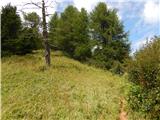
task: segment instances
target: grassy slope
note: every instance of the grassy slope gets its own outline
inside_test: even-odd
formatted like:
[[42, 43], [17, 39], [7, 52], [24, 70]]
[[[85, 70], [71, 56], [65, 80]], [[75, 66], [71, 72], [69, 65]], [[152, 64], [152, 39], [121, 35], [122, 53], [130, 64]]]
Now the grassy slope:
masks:
[[16, 120], [20, 119], [35, 120], [41, 120], [39, 119], [48, 120], [84, 120], [88, 119], [93, 120], [116, 120], [119, 114], [119, 107], [120, 97], [124, 95], [125, 87], [127, 83], [122, 77], [115, 76], [108, 72], [98, 69], [84, 65], [74, 60], [67, 58], [57, 53], [52, 54], [52, 67], [46, 70], [44, 66], [44, 61], [42, 57], [42, 53], [36, 53], [38, 54], [28, 55], [21, 57], [14, 56], [7, 58], [2, 59], [2, 120]]

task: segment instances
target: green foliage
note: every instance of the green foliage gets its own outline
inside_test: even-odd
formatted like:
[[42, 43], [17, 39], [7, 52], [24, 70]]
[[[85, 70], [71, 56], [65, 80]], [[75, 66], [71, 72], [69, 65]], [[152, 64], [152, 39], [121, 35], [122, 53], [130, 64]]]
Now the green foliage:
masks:
[[12, 6], [9, 4], [4, 7], [2, 7], [2, 45], [2, 57], [5, 56], [9, 56], [13, 54], [15, 54], [24, 55], [24, 54], [32, 52], [32, 50], [36, 50], [36, 49], [41, 47], [41, 37], [39, 37], [40, 35], [38, 32], [39, 16], [35, 13], [30, 13], [26, 15], [25, 16], [25, 20], [27, 20], [31, 26], [23, 28], [22, 28], [20, 16], [16, 13], [16, 7]]
[[142, 49], [135, 54], [135, 58], [130, 62], [129, 67], [129, 80], [133, 82], [135, 85], [132, 86], [138, 86], [133, 88], [135, 89], [131, 89], [129, 99], [130, 104], [133, 109], [137, 110], [142, 111], [147, 114], [147, 116], [151, 118], [152, 119], [159, 120], [160, 118], [160, 113], [159, 115], [160, 107], [160, 39], [159, 37], [155, 37], [152, 42], [147, 43]]
[[10, 39], [16, 39], [21, 29], [21, 21], [20, 17], [16, 12], [17, 8], [13, 6], [10, 5], [12, 4], [9, 4], [4, 7], [2, 7], [1, 22], [2, 36], [1, 35], [2, 41], [3, 44], [3, 41], [6, 41]]
[[31, 13], [24, 14], [25, 24], [26, 25], [32, 28], [37, 28], [40, 23], [40, 19], [39, 15], [35, 12], [31, 12]]
[[60, 23], [59, 18], [57, 13], [55, 13], [51, 18], [50, 22], [49, 23], [49, 40], [50, 44], [55, 46], [60, 49], [60, 43], [59, 39], [60, 35], [59, 31], [60, 31], [59, 25]]
[[21, 21], [20, 17], [16, 12], [16, 7], [12, 6], [9, 4], [4, 7], [2, 7], [1, 22], [1, 42], [2, 52], [2, 56], [11, 54], [15, 52], [16, 51], [15, 47], [18, 37], [19, 34], [21, 30], [22, 24], [21, 26]]
[[117, 64], [122, 64], [124, 60], [124, 59], [128, 58], [129, 54], [130, 46], [128, 42], [128, 40], [127, 33], [124, 32], [122, 23], [119, 20], [117, 15], [116, 10], [114, 10], [108, 9], [105, 3], [100, 2], [91, 13], [91, 26], [93, 39], [97, 40], [98, 41], [100, 46], [102, 46], [102, 49], [98, 49], [96, 50], [92, 59], [95, 59], [92, 61], [96, 61], [94, 63], [99, 66], [103, 66], [103, 68], [110, 69], [116, 73], [122, 73], [119, 71], [120, 72], [116, 72], [119, 68], [120, 66]]
[[27, 29], [31, 31], [32, 38], [36, 39], [34, 41], [33, 39], [33, 44], [36, 44], [34, 46], [36, 47], [32, 49], [35, 50], [33, 49], [38, 49], [42, 48], [42, 34], [40, 34], [39, 29], [39, 28], [41, 25], [41, 20], [39, 15], [35, 12], [31, 12], [26, 14], [25, 12], [23, 15], [25, 22], [24, 21], [25, 28], [23, 29]]
[[[74, 58], [76, 59], [83, 60], [87, 59], [90, 55], [89, 49], [92, 49], [87, 47], [91, 46], [89, 44], [89, 35], [88, 33], [89, 29], [88, 24], [89, 22], [87, 12], [85, 9], [81, 9], [80, 13], [76, 8], [72, 6], [68, 6], [60, 16], [56, 15], [58, 14], [56, 13], [52, 16], [49, 26], [50, 24], [49, 30], [50, 30], [49, 34], [50, 42], [54, 46], [68, 54], [69, 56]], [[85, 47], [86, 45], [86, 49]]]
[[[80, 11], [75, 7], [70, 5], [60, 14], [55, 13], [52, 17], [49, 23], [49, 43], [53, 49], [57, 49], [63, 51], [67, 55], [73, 58], [78, 60], [87, 62], [93, 65], [114, 71], [116, 73], [120, 73], [120, 66], [123, 66], [124, 60], [129, 57], [130, 44], [128, 42], [128, 34], [124, 30], [122, 22], [118, 18], [116, 10], [112, 9], [108, 9], [105, 3], [100, 2], [89, 15], [83, 7]], [[2, 55], [8, 54], [24, 54], [38, 48], [36, 46], [41, 46], [40, 42], [41, 36], [39, 33], [40, 17], [34, 12], [29, 13], [24, 15], [24, 20], [25, 20], [24, 24], [27, 29], [25, 28], [22, 29], [21, 26], [20, 17], [16, 13], [16, 7], [11, 7], [13, 6], [9, 5], [5, 7], [7, 8], [3, 8], [2, 13], [3, 22], [5, 23], [4, 25], [9, 27], [4, 27], [2, 23]], [[95, 49], [93, 52], [92, 49], [96, 46], [101, 47], [101, 49]], [[11, 14], [9, 17], [6, 11], [9, 9], [11, 9], [9, 14]], [[11, 36], [13, 31], [17, 31], [15, 35]], [[13, 13], [14, 13], [14, 17], [10, 17]], [[10, 33], [5, 31], [10, 30]], [[29, 34], [28, 30], [30, 32], [30, 36]]]
[[124, 65], [121, 63], [117, 61], [116, 60], [113, 64], [112, 69], [111, 67], [111, 72], [115, 73], [116, 74], [122, 75], [125, 71]]
[[85, 44], [82, 45], [78, 46], [77, 46], [74, 52], [74, 58], [81, 61], [86, 61], [87, 60], [87, 56], [88, 58], [91, 57], [91, 53], [90, 46]]
[[[88, 14], [86, 10], [82, 8], [80, 12], [76, 8], [72, 6], [68, 6], [60, 16], [56, 12], [52, 17], [50, 23], [50, 30], [49, 34], [50, 38], [50, 43], [56, 48], [63, 51], [69, 55], [71, 57], [83, 61], [81, 60], [86, 61], [90, 64], [107, 69], [111, 69], [116, 66], [115, 64], [116, 62], [122, 64], [123, 64], [124, 59], [128, 58], [129, 55], [130, 45], [128, 41], [128, 37], [127, 33], [125, 33], [123, 29], [123, 25], [118, 18], [116, 10], [107, 9], [107, 7], [105, 3], [100, 2], [90, 14], [90, 17]], [[91, 54], [92, 48], [95, 46], [102, 47], [102, 49], [95, 49]]]
[[21, 35], [20, 35], [18, 40], [17, 41], [17, 49], [16, 54], [23, 55], [27, 53], [31, 53], [32, 51], [37, 49], [38, 48], [40, 43], [41, 43], [41, 40], [38, 35], [40, 34], [36, 33], [35, 32], [33, 29], [29, 28], [24, 28], [22, 31]]

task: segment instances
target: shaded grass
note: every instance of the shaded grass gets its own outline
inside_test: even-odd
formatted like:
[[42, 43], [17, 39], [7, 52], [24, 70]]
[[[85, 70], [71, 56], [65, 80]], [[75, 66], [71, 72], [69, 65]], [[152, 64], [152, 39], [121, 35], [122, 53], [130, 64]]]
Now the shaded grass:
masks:
[[112, 73], [84, 65], [76, 61], [63, 56], [63, 54], [59, 52], [55, 52], [52, 55], [52, 65], [49, 69], [44, 66], [44, 60], [42, 56], [42, 52], [39, 52], [35, 54], [29, 54], [25, 56], [13, 56], [9, 58], [3, 58], [2, 61], [2, 120], [20, 120], [24, 119], [31, 120], [116, 120], [119, 115], [119, 103], [120, 97], [125, 96], [125, 92], [127, 91], [127, 87], [129, 83], [122, 77], [115, 76]]

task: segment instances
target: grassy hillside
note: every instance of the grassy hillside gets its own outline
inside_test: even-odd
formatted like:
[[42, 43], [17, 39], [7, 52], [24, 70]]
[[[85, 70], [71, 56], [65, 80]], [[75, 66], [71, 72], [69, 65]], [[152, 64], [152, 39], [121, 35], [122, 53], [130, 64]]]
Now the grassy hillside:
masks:
[[123, 97], [126, 90], [128, 84], [124, 78], [112, 75], [112, 73], [84, 65], [76, 61], [63, 56], [60, 52], [55, 52], [52, 56], [52, 65], [48, 70], [44, 66], [44, 62], [41, 51], [35, 54], [18, 57], [20, 56], [13, 56], [9, 58], [3, 58], [2, 61], [2, 120], [17, 120], [21, 119], [30, 120], [85, 120], [115, 120], [119, 117], [120, 103], [120, 98]]

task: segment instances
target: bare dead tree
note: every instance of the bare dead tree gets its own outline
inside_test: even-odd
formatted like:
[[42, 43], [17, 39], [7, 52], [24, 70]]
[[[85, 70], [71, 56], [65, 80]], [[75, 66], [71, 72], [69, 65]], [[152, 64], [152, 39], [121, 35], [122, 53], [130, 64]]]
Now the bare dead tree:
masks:
[[[54, 7], [50, 5], [54, 2], [57, 3], [56, 1], [51, 0], [50, 4], [48, 0], [45, 2], [45, 0], [40, 1], [42, 2], [36, 2], [38, 3], [32, 2], [32, 1], [23, 5], [23, 6], [32, 5], [33, 5], [39, 9], [43, 10], [42, 11], [42, 28], [43, 32], [42, 30], [43, 38], [43, 43], [45, 51], [45, 61], [48, 67], [49, 65], [50, 67], [51, 63], [50, 50], [50, 46], [48, 40], [48, 34], [47, 27], [46, 16], [48, 16], [52, 14], [47, 14], [46, 9], [46, 8], [50, 7], [52, 8]], [[46, 3], [49, 3], [49, 5], [46, 5]], [[24, 9], [26, 8], [21, 8]]]
[[48, 34], [47, 30], [46, 17], [45, 7], [45, 3], [44, 0], [42, 0], [42, 18], [43, 32], [44, 45], [45, 51], [45, 57], [46, 63], [49, 67], [51, 63], [50, 52], [50, 47], [48, 41]]

